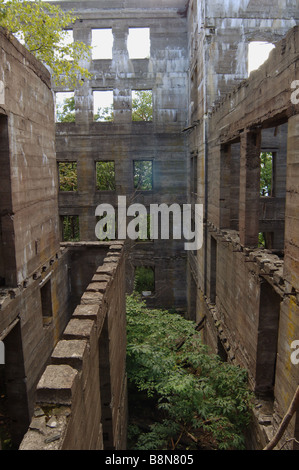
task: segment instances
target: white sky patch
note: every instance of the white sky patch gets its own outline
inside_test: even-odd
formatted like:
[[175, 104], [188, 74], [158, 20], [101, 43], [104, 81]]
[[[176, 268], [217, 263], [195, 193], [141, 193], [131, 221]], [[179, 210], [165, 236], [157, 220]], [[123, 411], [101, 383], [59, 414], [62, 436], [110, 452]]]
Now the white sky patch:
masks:
[[130, 59], [142, 59], [150, 57], [150, 28], [129, 28], [129, 32], [127, 44]]
[[264, 42], [260, 42], [257, 41], [249, 43], [248, 52], [248, 74], [249, 74], [253, 71], [258, 69], [268, 58], [271, 51], [275, 46], [275, 45], [270, 43]]
[[55, 112], [56, 110], [55, 121], [57, 118], [57, 111], [59, 111], [61, 112], [66, 99], [71, 98], [74, 96], [74, 92], [70, 91], [66, 92], [56, 92], [55, 95]]
[[101, 59], [112, 59], [113, 38], [112, 29], [92, 29], [92, 57], [94, 60]]
[[99, 108], [104, 108], [108, 107], [113, 106], [113, 91], [111, 90], [107, 90], [103, 91], [95, 91], [93, 92], [94, 104], [94, 114], [96, 114]]

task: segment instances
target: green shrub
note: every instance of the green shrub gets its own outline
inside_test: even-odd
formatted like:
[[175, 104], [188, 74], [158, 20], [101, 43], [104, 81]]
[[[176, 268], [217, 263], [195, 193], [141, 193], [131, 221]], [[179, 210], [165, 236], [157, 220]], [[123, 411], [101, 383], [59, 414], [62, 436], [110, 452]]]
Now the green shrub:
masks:
[[158, 420], [150, 428], [150, 432], [142, 432], [136, 437], [136, 425], [134, 429], [135, 441], [134, 449], [143, 450], [164, 450], [172, 448], [184, 448], [183, 442], [190, 438], [194, 448], [200, 448], [202, 436], [212, 449], [244, 449], [244, 432], [249, 423], [252, 396], [247, 385], [247, 372], [239, 367], [222, 362], [218, 356], [210, 354], [207, 347], [203, 345], [194, 323], [175, 313], [154, 309], [148, 309], [135, 293], [127, 298], [127, 370], [129, 382], [141, 392], [146, 392], [148, 397], [155, 398], [156, 402]]

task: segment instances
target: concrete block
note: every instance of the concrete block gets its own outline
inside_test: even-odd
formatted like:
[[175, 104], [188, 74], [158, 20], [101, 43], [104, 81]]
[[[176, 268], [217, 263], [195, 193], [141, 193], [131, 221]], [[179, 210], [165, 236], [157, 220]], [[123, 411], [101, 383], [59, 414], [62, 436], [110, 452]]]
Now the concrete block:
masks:
[[72, 397], [75, 391], [76, 383], [78, 372], [68, 365], [49, 365], [46, 369], [39, 382], [37, 388], [37, 404], [45, 404], [70, 405], [72, 401]]

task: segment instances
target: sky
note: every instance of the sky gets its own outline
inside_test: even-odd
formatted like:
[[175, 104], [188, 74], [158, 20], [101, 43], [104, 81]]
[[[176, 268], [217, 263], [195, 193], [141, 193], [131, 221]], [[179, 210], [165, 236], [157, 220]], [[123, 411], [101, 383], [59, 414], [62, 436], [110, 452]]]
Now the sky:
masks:
[[253, 42], [249, 44], [248, 59], [248, 71], [250, 75], [250, 72], [259, 68], [267, 59], [268, 58], [271, 51], [275, 46], [272, 44], [264, 42]]

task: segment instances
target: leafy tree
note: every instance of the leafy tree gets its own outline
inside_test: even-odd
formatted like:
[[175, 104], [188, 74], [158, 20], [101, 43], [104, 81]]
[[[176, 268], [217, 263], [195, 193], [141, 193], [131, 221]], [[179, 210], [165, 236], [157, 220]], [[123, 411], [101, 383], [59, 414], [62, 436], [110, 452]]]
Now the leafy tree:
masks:
[[66, 98], [65, 99], [61, 107], [58, 107], [57, 112], [57, 122], [75, 122], [75, 100], [73, 96], [72, 97]]
[[135, 95], [132, 100], [132, 121], [152, 121], [153, 115], [152, 96], [152, 92], [149, 90], [139, 91], [135, 91]]
[[60, 191], [77, 191], [77, 163], [73, 162], [59, 162], [59, 187]]
[[0, 0], [0, 25], [15, 35], [35, 57], [46, 65], [51, 70], [54, 83], [63, 86], [67, 86], [73, 88], [84, 79], [92, 77], [87, 69], [80, 65], [81, 61], [90, 58], [90, 47], [81, 42], [75, 41], [70, 44], [66, 44], [66, 29], [78, 19], [70, 12], [66, 13], [58, 6], [54, 5], [38, 0], [34, 1], [24, 0]]
[[153, 189], [153, 165], [152, 161], [141, 160], [139, 161], [134, 161], [134, 189], [147, 191]]
[[79, 217], [77, 216], [71, 215], [69, 216], [62, 216], [63, 241], [69, 241], [73, 242], [80, 241], [79, 221]]
[[140, 267], [136, 267], [135, 271], [135, 275], [134, 286], [136, 292], [141, 293], [144, 291], [154, 291], [155, 289], [155, 280], [153, 268], [141, 266]]
[[100, 107], [97, 112], [94, 116], [94, 121], [101, 122], [111, 122], [114, 120], [113, 105], [102, 108]]
[[104, 191], [112, 191], [116, 189], [115, 182], [115, 166], [114, 161], [102, 161], [96, 163], [96, 186], [97, 190]]
[[[131, 449], [141, 450], [198, 449], [203, 447], [211, 449], [244, 449], [244, 432], [250, 421], [250, 415], [252, 395], [248, 388], [246, 371], [236, 366], [222, 362], [218, 356], [210, 354], [207, 347], [203, 345], [194, 324], [176, 313], [156, 309], [150, 310], [135, 294], [127, 297], [127, 369], [129, 384], [134, 385], [140, 393], [146, 393], [148, 398], [154, 401], [157, 413], [157, 419], [150, 427], [148, 432], [141, 431], [136, 420], [130, 427], [130, 435], [134, 434], [134, 444]], [[138, 404], [134, 400], [134, 408]]]

